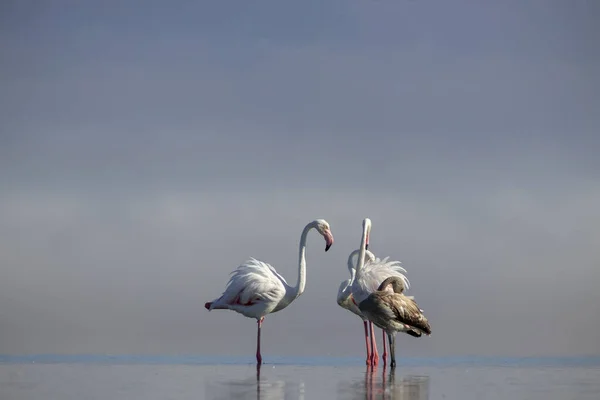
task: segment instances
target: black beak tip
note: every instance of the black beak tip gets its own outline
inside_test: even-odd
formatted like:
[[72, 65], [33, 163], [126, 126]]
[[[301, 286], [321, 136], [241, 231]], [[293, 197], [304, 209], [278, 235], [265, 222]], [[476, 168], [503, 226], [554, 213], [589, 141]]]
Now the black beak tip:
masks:
[[328, 244], [327, 246], [326, 244], [325, 251], [326, 252], [330, 249], [331, 245], [332, 244]]
[[367, 250], [368, 250], [369, 245], [367, 243], [365, 246], [366, 251]]

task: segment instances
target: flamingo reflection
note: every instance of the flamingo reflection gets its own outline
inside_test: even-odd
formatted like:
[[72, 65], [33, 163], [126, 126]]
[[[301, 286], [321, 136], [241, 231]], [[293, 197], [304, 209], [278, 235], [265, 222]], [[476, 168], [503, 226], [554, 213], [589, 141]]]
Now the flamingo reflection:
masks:
[[382, 370], [381, 377], [377, 376], [377, 369], [367, 368], [365, 373], [364, 390], [364, 395], [356, 393], [355, 399], [362, 398], [369, 400], [379, 399], [410, 400], [429, 400], [429, 377], [425, 376], [421, 376], [409, 375], [396, 378], [395, 372], [394, 368], [389, 369], [389, 373], [385, 367]]

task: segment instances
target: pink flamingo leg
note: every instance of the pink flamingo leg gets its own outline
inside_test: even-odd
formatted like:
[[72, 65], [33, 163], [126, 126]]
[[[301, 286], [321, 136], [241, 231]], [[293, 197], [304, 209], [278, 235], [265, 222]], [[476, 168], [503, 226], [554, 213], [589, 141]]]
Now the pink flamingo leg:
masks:
[[257, 348], [256, 355], [257, 363], [258, 365], [262, 364], [262, 358], [260, 350], [260, 345], [261, 331], [262, 323], [265, 317], [261, 317], [257, 322], [258, 326], [257, 337]]
[[376, 340], [375, 337], [374, 326], [372, 322], [369, 322], [370, 326], [371, 340], [371, 351], [372, 349], [371, 358], [372, 361], [371, 365], [374, 366], [378, 365], [379, 361], [379, 354], [377, 350]]
[[383, 347], [383, 355], [382, 357], [384, 366], [386, 365], [388, 353], [387, 352], [386, 337], [386, 333], [383, 329], [382, 331]]
[[365, 340], [367, 356], [366, 360], [366, 364], [369, 365], [371, 364], [371, 353], [369, 341], [369, 334], [368, 321], [364, 320], [366, 321], [363, 321], [364, 327]]

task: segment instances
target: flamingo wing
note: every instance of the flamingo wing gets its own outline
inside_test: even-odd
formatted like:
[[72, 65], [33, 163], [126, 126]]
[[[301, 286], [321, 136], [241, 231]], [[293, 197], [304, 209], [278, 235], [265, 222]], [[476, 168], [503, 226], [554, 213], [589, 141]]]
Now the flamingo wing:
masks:
[[222, 295], [217, 299], [209, 303], [209, 309], [217, 309], [222, 308], [231, 309], [253, 318], [257, 315], [265, 315], [272, 311], [285, 295], [286, 291], [286, 286], [285, 279], [275, 271], [273, 267], [268, 264], [250, 257], [250, 259], [231, 272], [231, 276]]
[[391, 276], [396, 276], [403, 280], [406, 289], [410, 288], [410, 283], [405, 274], [407, 272], [401, 265], [401, 261], [389, 261], [389, 257], [387, 257], [382, 260], [378, 259], [366, 263], [363, 268], [360, 275], [357, 279], [361, 280], [361, 286], [370, 293], [377, 291], [380, 284], [387, 278]]
[[372, 321], [379, 327], [386, 330], [391, 328], [396, 331], [402, 331], [418, 337], [421, 336], [420, 332], [427, 334], [431, 334], [431, 327], [427, 319], [422, 313], [416, 302], [401, 294], [384, 292], [374, 292], [366, 301], [360, 303], [360, 310]]
[[423, 314], [421, 309], [413, 299], [410, 299], [403, 295], [393, 294], [394, 301], [393, 304], [394, 311], [398, 320], [429, 335], [431, 334], [431, 326], [427, 319]]

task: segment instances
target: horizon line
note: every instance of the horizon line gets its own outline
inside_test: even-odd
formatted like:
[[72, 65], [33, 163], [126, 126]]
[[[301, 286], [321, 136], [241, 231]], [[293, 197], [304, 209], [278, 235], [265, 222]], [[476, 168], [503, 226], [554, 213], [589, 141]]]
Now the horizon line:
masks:
[[[140, 365], [144, 364], [161, 365], [248, 365], [255, 364], [251, 355], [245, 356], [198, 355], [192, 354], [184, 355], [150, 354], [46, 354], [0, 354], [0, 364], [21, 364], [25, 363], [54, 364], [103, 364]], [[540, 366], [600, 366], [600, 355], [556, 356], [469, 356], [413, 357], [399, 357], [399, 364], [406, 366], [437, 366], [442, 367], [466, 365], [479, 366], [511, 366], [515, 367]], [[269, 356], [264, 364], [281, 365], [330, 366], [346, 366], [359, 365], [364, 366], [364, 357], [308, 356]]]

